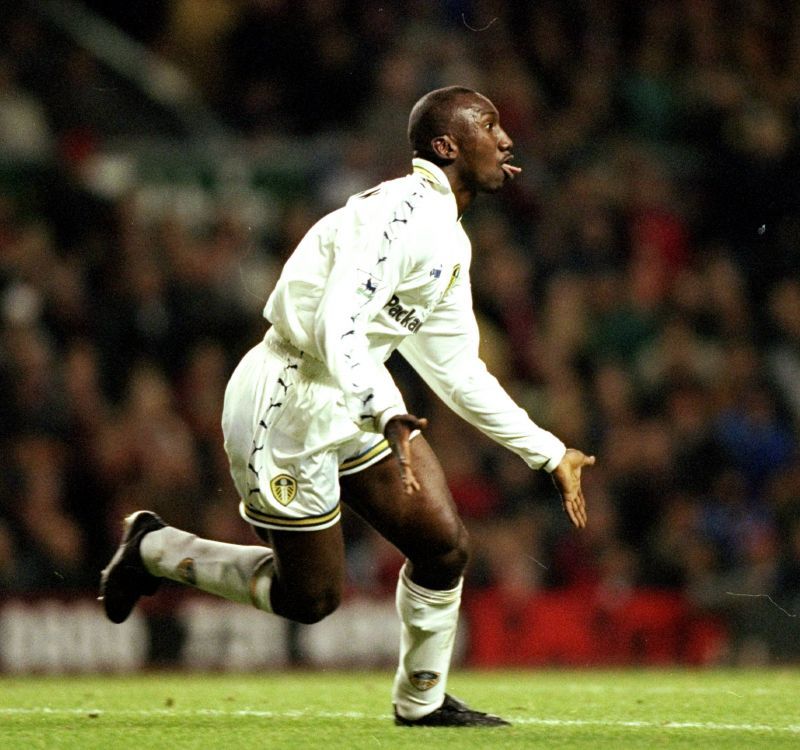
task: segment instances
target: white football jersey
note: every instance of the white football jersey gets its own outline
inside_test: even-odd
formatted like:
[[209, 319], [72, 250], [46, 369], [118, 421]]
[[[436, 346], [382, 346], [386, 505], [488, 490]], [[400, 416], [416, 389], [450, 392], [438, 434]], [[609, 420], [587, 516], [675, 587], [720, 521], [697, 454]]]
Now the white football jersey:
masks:
[[535, 425], [488, 371], [478, 355], [479, 333], [473, 310], [469, 274], [471, 246], [458, 218], [456, 202], [445, 173], [430, 161], [413, 159], [413, 174], [386, 182], [350, 198], [345, 206], [320, 219], [309, 231], [288, 260], [263, 312], [279, 335], [309, 356], [321, 361], [342, 392], [349, 415], [362, 429], [380, 433], [390, 418], [408, 411], [384, 363], [397, 348], [426, 382], [459, 415], [498, 442], [521, 456], [532, 467], [551, 471], [562, 460], [566, 447], [557, 437]]

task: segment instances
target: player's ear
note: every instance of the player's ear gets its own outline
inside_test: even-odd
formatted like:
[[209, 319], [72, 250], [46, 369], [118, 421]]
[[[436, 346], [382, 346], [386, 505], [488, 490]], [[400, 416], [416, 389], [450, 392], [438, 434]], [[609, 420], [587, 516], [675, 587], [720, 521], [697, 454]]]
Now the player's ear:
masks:
[[437, 156], [448, 161], [453, 161], [458, 155], [458, 147], [456, 143], [450, 135], [445, 134], [434, 138], [431, 142], [432, 151]]

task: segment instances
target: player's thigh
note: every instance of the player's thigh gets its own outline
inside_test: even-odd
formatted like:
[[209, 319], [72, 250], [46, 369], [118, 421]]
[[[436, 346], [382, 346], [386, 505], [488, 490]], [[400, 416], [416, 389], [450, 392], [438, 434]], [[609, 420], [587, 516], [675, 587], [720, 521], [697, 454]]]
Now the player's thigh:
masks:
[[404, 491], [396, 458], [392, 455], [363, 471], [341, 478], [342, 500], [346, 503], [406, 556], [418, 572], [414, 579], [421, 583], [420, 576], [438, 584], [432, 588], [443, 588], [462, 572], [468, 555], [468, 536], [451, 495], [441, 465], [426, 439], [421, 434], [410, 442], [413, 470], [421, 486], [420, 490], [409, 495]]
[[287, 531], [254, 527], [258, 536], [272, 548], [275, 556], [275, 571], [271, 596], [274, 609], [276, 613], [301, 622], [316, 622], [334, 611], [340, 602], [345, 583], [345, 556], [341, 525], [338, 523], [325, 529], [313, 531]]

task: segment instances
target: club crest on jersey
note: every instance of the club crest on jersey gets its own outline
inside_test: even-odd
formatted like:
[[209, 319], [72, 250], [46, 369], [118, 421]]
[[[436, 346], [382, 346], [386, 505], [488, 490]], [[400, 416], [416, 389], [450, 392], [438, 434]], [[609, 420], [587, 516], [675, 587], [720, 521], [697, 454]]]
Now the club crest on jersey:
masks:
[[428, 690], [435, 686], [440, 681], [440, 673], [426, 670], [420, 670], [412, 673], [409, 678], [412, 684], [417, 690], [424, 691]]
[[284, 506], [288, 506], [293, 500], [297, 493], [297, 483], [295, 479], [289, 475], [285, 474], [279, 474], [270, 481], [270, 487], [273, 497]]
[[461, 268], [461, 264], [455, 264], [450, 279], [446, 288], [444, 294], [447, 294], [453, 286], [457, 280], [460, 274]]

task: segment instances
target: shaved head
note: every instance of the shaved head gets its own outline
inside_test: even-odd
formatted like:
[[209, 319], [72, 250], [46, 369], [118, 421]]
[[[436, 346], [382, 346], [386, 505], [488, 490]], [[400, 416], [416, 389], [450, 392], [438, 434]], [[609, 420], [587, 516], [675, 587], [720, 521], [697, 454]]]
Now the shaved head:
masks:
[[451, 86], [430, 91], [417, 101], [410, 113], [408, 127], [408, 137], [415, 156], [424, 158], [441, 165], [443, 160], [433, 152], [432, 139], [447, 134], [452, 134], [455, 114], [468, 100], [481, 95], [471, 89], [460, 86]]
[[460, 86], [452, 86], [431, 91], [418, 100], [409, 114], [408, 136], [415, 157], [428, 160], [444, 171], [455, 195], [458, 211], [462, 212], [479, 192], [494, 193], [521, 172], [520, 168], [511, 164], [513, 142], [500, 124], [500, 116], [496, 107], [487, 97], [472, 89]]

